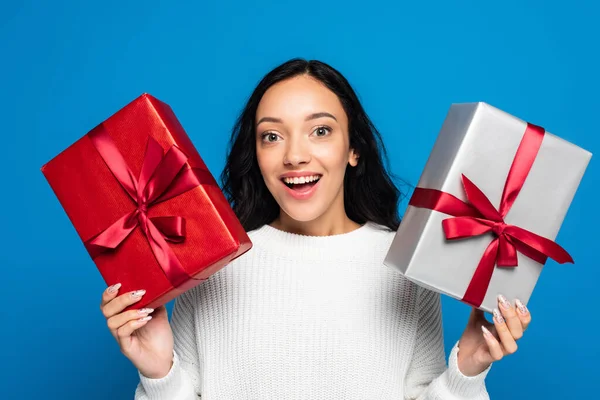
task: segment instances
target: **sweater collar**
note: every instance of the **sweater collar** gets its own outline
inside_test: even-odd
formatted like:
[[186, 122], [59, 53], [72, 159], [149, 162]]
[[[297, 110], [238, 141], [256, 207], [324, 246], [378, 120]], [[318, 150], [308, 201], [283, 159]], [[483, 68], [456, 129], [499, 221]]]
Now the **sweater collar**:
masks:
[[273, 227], [267, 224], [248, 233], [252, 241], [256, 245], [274, 252], [301, 258], [315, 256], [321, 256], [335, 252], [341, 255], [345, 252], [365, 245], [374, 230], [377, 230], [377, 224], [368, 222], [358, 228], [346, 233], [323, 236], [313, 236], [287, 232]]

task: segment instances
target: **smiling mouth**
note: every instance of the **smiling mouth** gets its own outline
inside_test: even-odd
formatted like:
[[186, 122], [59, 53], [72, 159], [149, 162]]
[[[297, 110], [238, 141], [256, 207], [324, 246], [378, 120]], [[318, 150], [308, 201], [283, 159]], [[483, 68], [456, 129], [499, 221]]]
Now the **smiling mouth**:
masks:
[[306, 191], [313, 187], [321, 178], [321, 175], [316, 175], [307, 177], [283, 178], [281, 179], [284, 184], [289, 188], [293, 190], [301, 192]]

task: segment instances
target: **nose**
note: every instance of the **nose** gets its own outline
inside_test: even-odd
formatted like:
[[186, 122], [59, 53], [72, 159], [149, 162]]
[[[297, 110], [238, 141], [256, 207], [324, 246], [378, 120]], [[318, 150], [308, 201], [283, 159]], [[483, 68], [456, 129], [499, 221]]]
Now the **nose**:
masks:
[[309, 148], [307, 143], [301, 137], [288, 140], [288, 144], [284, 158], [284, 164], [289, 165], [295, 166], [305, 164], [310, 162], [311, 158]]

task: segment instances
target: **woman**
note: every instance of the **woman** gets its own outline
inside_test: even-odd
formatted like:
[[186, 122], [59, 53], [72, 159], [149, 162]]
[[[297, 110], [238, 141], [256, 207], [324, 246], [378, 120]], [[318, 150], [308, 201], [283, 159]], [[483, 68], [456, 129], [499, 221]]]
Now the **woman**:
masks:
[[139, 371], [140, 380], [135, 399], [270, 399], [488, 399], [484, 381], [491, 363], [516, 350], [516, 343], [531, 320], [530, 313], [516, 300], [516, 308], [501, 295], [492, 325], [481, 312], [474, 309], [463, 335], [452, 350], [446, 367], [441, 322], [440, 295], [415, 285], [382, 263], [399, 223], [397, 209], [399, 193], [381, 162], [385, 154], [379, 135], [344, 76], [323, 62], [294, 59], [274, 69], [259, 83], [234, 127], [229, 155], [223, 175], [224, 191], [255, 246], [205, 282], [176, 299], [170, 324], [164, 306], [155, 310], [121, 311], [141, 298], [143, 291], [118, 294], [118, 283], [103, 293], [101, 307], [109, 328], [122, 350]]

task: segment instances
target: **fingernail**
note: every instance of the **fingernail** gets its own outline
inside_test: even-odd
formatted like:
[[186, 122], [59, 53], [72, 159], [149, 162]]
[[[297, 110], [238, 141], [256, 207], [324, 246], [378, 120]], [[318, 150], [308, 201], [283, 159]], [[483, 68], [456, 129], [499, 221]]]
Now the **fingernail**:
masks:
[[499, 310], [495, 308], [493, 311], [493, 315], [495, 320], [500, 324], [503, 324], [505, 321]]
[[515, 300], [515, 301], [518, 311], [522, 314], [527, 314], [528, 311], [526, 306], [518, 299]]
[[511, 305], [505, 297], [501, 294], [499, 295], [498, 296], [498, 300], [503, 308], [506, 310], [510, 309]]
[[490, 331], [483, 325], [481, 327], [483, 332], [485, 336], [491, 337], [492, 335]]
[[143, 308], [139, 310], [138, 309], [139, 314], [149, 314], [153, 312], [155, 310], [151, 308]]
[[121, 287], [121, 283], [118, 283], [108, 287], [107, 292], [111, 294], [115, 293]]
[[152, 319], [152, 316], [148, 316], [138, 319], [139, 322], [144, 322], [149, 320]]
[[143, 293], [144, 295], [146, 291], [144, 290], [138, 290], [131, 293], [131, 296], [135, 298], [142, 297]]

